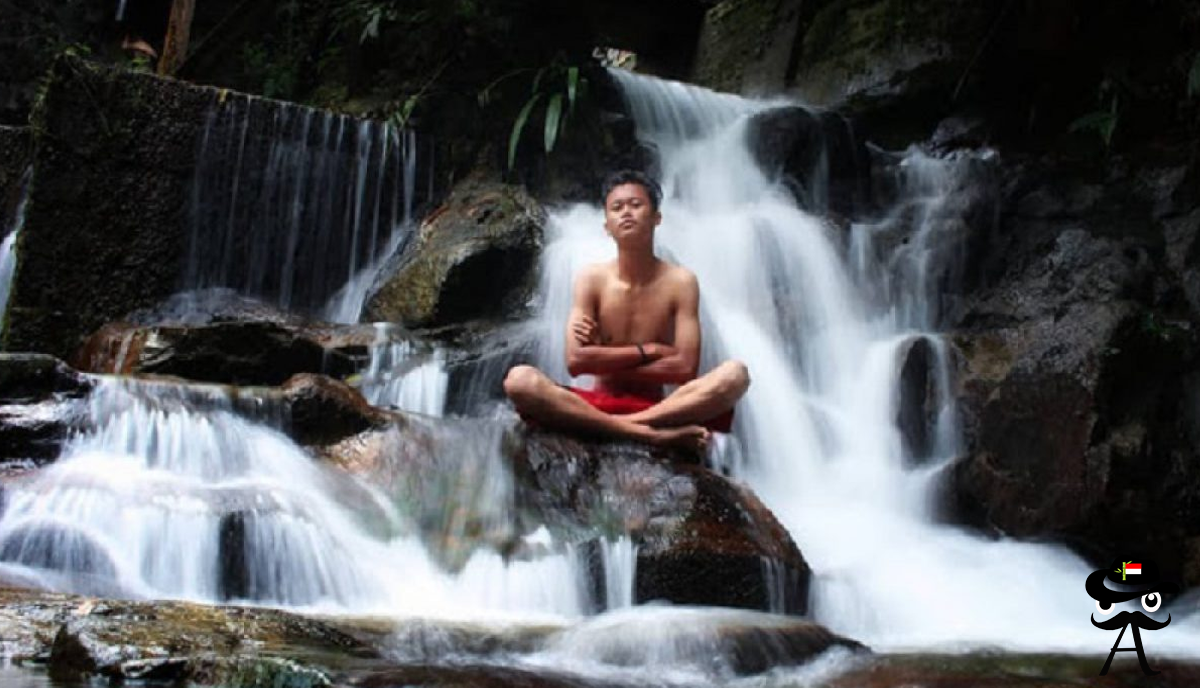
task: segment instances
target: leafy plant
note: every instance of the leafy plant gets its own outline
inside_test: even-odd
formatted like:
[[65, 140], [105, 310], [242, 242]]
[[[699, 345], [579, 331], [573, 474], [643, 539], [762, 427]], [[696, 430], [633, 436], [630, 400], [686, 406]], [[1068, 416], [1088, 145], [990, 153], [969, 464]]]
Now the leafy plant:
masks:
[[390, 107], [391, 113], [386, 119], [399, 130], [407, 127], [416, 108], [429, 89], [441, 75], [451, 61], [446, 60], [440, 66], [418, 91], [409, 95], [402, 101], [394, 101]]
[[1107, 97], [1107, 106], [1085, 114], [1073, 121], [1069, 126], [1069, 132], [1094, 131], [1101, 139], [1106, 150], [1111, 149], [1112, 139], [1120, 120], [1120, 100], [1119, 96], [1110, 80], [1106, 79], [1099, 86], [1099, 100], [1103, 103]]
[[540, 103], [544, 102], [542, 139], [544, 152], [548, 154], [553, 151], [557, 142], [565, 132], [578, 100], [582, 98], [587, 88], [587, 79], [581, 75], [579, 66], [567, 65], [557, 60], [553, 64], [536, 70], [528, 69], [516, 70], [502, 76], [480, 91], [478, 99], [481, 106], [487, 106], [494, 97], [493, 93], [502, 82], [516, 75], [533, 71], [530, 95], [520, 110], [512, 125], [509, 138], [507, 161], [508, 169], [513, 169], [522, 134], [530, 118]]

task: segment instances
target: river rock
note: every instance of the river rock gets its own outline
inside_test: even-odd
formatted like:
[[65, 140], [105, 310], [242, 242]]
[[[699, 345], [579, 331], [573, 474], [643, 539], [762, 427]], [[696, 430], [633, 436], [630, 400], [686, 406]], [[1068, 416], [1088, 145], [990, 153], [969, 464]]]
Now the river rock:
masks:
[[749, 489], [697, 464], [696, 457], [663, 453], [637, 444], [588, 442], [552, 433], [532, 432], [514, 446], [513, 462], [521, 481], [520, 500], [540, 514], [545, 521], [565, 530], [581, 530], [611, 536], [627, 533], [638, 543], [635, 601], [665, 600], [675, 603], [806, 613], [810, 570], [787, 531]]
[[369, 404], [359, 391], [342, 382], [323, 375], [303, 373], [290, 378], [281, 386], [288, 413], [289, 434], [298, 442], [306, 445], [321, 445], [330, 444], [389, 423], [404, 423], [403, 416], [377, 408]]
[[383, 271], [367, 300], [365, 319], [399, 323], [409, 328], [428, 329], [462, 324], [477, 318], [511, 316], [522, 311], [531, 293], [533, 272], [541, 247], [545, 213], [521, 188], [499, 184], [466, 182], [455, 188], [445, 203], [426, 218], [412, 244]]
[[119, 374], [139, 373], [176, 376], [190, 380], [241, 385], [279, 385], [292, 376], [301, 373], [322, 373], [342, 377], [352, 374], [365, 360], [376, 333], [369, 327], [342, 328], [316, 325], [312, 326], [266, 321], [242, 321], [192, 325], [181, 324], [137, 325], [127, 322], [110, 323], [89, 337], [74, 358], [75, 366], [89, 372]]
[[45, 462], [57, 457], [63, 443], [81, 420], [84, 409], [80, 403], [90, 390], [94, 382], [48, 355], [0, 353], [0, 464], [8, 464], [5, 469], [20, 467], [22, 461]]
[[896, 425], [900, 432], [907, 456], [918, 463], [929, 457], [933, 446], [938, 411], [934, 372], [936, 361], [932, 345], [924, 338], [916, 338], [909, 343], [902, 355], [903, 362], [900, 371], [899, 391], [900, 395], [896, 418]]
[[325, 623], [278, 611], [239, 607], [216, 607], [178, 602], [128, 602], [24, 590], [0, 589], [0, 624], [6, 640], [2, 652], [7, 660], [45, 660], [52, 674], [63, 678], [97, 674], [113, 681], [138, 680], [189, 681], [201, 685], [264, 685], [313, 686], [330, 685], [337, 669], [374, 660], [376, 652], [348, 634]]
[[564, 541], [583, 543], [585, 557], [597, 539], [629, 536], [638, 546], [635, 600], [805, 613], [811, 571], [790, 536], [769, 510], [749, 489], [700, 465], [698, 456], [629, 443], [587, 441], [549, 432], [514, 429], [510, 420], [436, 419], [409, 415], [403, 424], [377, 428], [316, 449], [318, 453], [406, 505], [433, 554], [452, 571], [464, 565], [473, 551], [483, 546], [511, 556], [535, 556], [521, 536], [545, 524]]

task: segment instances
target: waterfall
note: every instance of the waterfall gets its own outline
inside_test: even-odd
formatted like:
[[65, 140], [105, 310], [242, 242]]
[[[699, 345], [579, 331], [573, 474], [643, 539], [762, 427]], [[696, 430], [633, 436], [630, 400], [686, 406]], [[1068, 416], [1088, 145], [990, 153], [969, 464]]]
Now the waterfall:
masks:
[[32, 167], [27, 167], [22, 175], [20, 183], [20, 196], [11, 222], [0, 244], [0, 335], [2, 337], [6, 320], [6, 312], [17, 265], [17, 258], [16, 247], [20, 232], [23, 228], [30, 191], [32, 172]]
[[[548, 551], [524, 561], [509, 561], [486, 549], [466, 553], [457, 574], [443, 570], [419, 536], [418, 521], [441, 520], [440, 534], [453, 543], [473, 529], [503, 528], [512, 510], [506, 463], [500, 453], [501, 433], [494, 429], [470, 434], [458, 428], [411, 450], [387, 454], [394, 461], [415, 455], [446, 474], [434, 473], [436, 491], [423, 482], [402, 489], [326, 466], [279, 432], [284, 416], [276, 404], [256, 390], [101, 378], [89, 402], [91, 427], [73, 439], [59, 460], [26, 480], [7, 484], [0, 526], [0, 571], [17, 579], [33, 579], [53, 589], [117, 596], [242, 602], [339, 612], [474, 619], [500, 614], [558, 618], [582, 615], [586, 602], [575, 582], [581, 574], [580, 558], [573, 551]], [[413, 466], [398, 464], [379, 474], [389, 481], [413, 479]]]
[[235, 98], [210, 106], [199, 141], [189, 209], [190, 243], [182, 289], [189, 290], [228, 286], [244, 294], [269, 300], [284, 308], [310, 312], [343, 322], [356, 322], [375, 273], [389, 253], [401, 248], [410, 229], [416, 193], [417, 141], [415, 133], [385, 124], [290, 104], [257, 99]]
[[[701, 284], [702, 372], [731, 357], [746, 362], [754, 382], [738, 406], [733, 441], [741, 458], [730, 463], [737, 477], [748, 482], [790, 531], [814, 571], [811, 607], [818, 622], [879, 648], [1000, 646], [1041, 650], [1091, 648], [1096, 640], [1087, 619], [1092, 602], [1082, 587], [1090, 567], [1063, 547], [979, 538], [933, 522], [931, 504], [938, 475], [960, 452], [946, 345], [934, 330], [939, 317], [938, 295], [960, 249], [962, 219], [951, 223], [963, 159], [936, 159], [913, 149], [902, 156], [897, 204], [877, 222], [854, 225], [848, 234], [797, 206], [792, 195], [760, 170], [747, 145], [747, 120], [778, 103], [752, 101], [613, 70], [636, 121], [639, 137], [656, 149], [665, 199], [655, 245], [660, 256], [694, 270]], [[615, 247], [604, 233], [601, 208], [578, 205], [551, 214], [542, 266], [540, 326], [545, 332], [538, 365], [561, 382], [568, 380], [562, 359], [572, 277], [584, 264], [615, 257]], [[903, 356], [919, 342], [928, 344], [933, 425], [928, 455], [915, 462], [908, 454], [896, 423]], [[1037, 571], [1035, 585], [1014, 572]], [[907, 241], [889, 241], [899, 232]]]

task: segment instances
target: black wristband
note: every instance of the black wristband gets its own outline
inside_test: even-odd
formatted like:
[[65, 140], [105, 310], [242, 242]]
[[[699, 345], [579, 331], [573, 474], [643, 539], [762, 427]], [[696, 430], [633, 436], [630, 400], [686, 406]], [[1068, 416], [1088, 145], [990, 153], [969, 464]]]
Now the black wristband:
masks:
[[642, 344], [638, 343], [636, 346], [641, 358], [641, 364], [645, 364], [649, 361], [648, 357], [644, 349]]

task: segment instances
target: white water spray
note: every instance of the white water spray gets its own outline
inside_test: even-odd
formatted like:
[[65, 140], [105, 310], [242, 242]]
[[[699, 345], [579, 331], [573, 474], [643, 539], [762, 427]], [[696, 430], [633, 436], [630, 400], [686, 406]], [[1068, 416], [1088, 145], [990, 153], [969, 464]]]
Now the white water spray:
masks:
[[[659, 150], [665, 200], [656, 242], [659, 255], [696, 271], [701, 285], [702, 371], [729, 357], [747, 362], [754, 383], [738, 407], [735, 432], [744, 459], [733, 465], [790, 530], [814, 571], [813, 608], [817, 621], [878, 648], [961, 648], [998, 646], [1036, 650], [1095, 650], [1097, 638], [1087, 619], [1093, 602], [1082, 589], [1088, 565], [1061, 547], [981, 539], [932, 522], [930, 503], [938, 469], [951, 462], [959, 450], [945, 345], [930, 328], [936, 324], [936, 282], [933, 277], [955, 253], [943, 250], [945, 223], [936, 222], [952, 197], [955, 165], [911, 151], [901, 165], [905, 179], [898, 209], [877, 225], [855, 227], [848, 242], [829, 223], [798, 208], [790, 194], [763, 175], [746, 145], [747, 118], [771, 105], [614, 71], [637, 121], [639, 136]], [[578, 206], [553, 214], [542, 265], [543, 327], [549, 340], [538, 362], [560, 381], [567, 381], [562, 362], [563, 334], [572, 277], [583, 264], [614, 257], [599, 208]], [[899, 374], [905, 353], [921, 338], [930, 344], [934, 416], [932, 451], [923, 466], [910, 466], [896, 422]], [[875, 239], [886, 232], [904, 231], [911, 239], [892, 250]]]
[[[508, 561], [484, 549], [472, 554], [458, 573], [448, 573], [432, 561], [409, 516], [415, 505], [393, 500], [410, 496], [386, 491], [380, 485], [322, 465], [270, 425], [282, 417], [269, 400], [247, 389], [101, 379], [90, 401], [94, 429], [74, 438], [57, 463], [6, 489], [6, 508], [0, 520], [0, 559], [8, 574], [36, 578], [51, 588], [133, 597], [186, 599], [209, 602], [237, 601], [341, 613], [364, 613], [478, 620], [515, 614], [525, 618], [564, 619], [582, 615], [585, 605], [578, 588], [579, 558], [571, 551], [553, 552], [525, 561]], [[448, 465], [450, 458], [438, 444], [424, 448], [436, 467]], [[468, 445], [456, 444], [461, 474], [480, 462], [463, 456]], [[498, 441], [480, 443], [478, 450], [499, 452]], [[481, 489], [495, 489], [497, 482], [480, 474]], [[500, 466], [498, 455], [481, 463]]]

